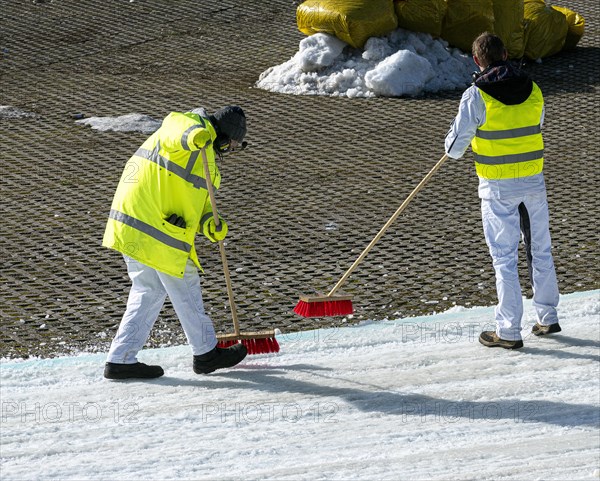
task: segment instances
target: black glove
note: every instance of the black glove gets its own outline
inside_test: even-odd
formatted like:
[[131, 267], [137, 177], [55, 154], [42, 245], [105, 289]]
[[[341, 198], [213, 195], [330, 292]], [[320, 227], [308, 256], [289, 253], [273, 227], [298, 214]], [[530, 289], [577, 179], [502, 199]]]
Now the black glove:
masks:
[[167, 222], [168, 222], [176, 226], [181, 228], [185, 228], [186, 226], [185, 219], [184, 221], [183, 217], [179, 216], [176, 214], [172, 214], [167, 218]]

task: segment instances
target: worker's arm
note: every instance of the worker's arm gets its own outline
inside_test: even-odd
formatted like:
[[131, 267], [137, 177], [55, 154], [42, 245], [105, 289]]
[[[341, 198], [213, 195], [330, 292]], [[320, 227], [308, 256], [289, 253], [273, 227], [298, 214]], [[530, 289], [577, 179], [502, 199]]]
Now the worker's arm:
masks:
[[199, 150], [208, 145], [211, 140], [211, 136], [206, 124], [207, 120], [201, 119], [199, 122], [191, 117], [179, 112], [171, 112], [163, 121], [160, 132], [160, 140], [161, 148], [170, 151], [186, 150], [191, 151]]
[[204, 207], [203, 213], [198, 226], [197, 232], [202, 233], [212, 242], [217, 242], [224, 239], [228, 232], [228, 226], [224, 219], [219, 214], [219, 227], [217, 228], [209, 198]]
[[472, 86], [463, 93], [459, 107], [458, 113], [452, 124], [450, 129], [445, 138], [445, 150], [449, 157], [456, 159], [461, 158], [470, 144], [476, 133], [478, 127], [485, 123], [485, 104], [478, 88]]

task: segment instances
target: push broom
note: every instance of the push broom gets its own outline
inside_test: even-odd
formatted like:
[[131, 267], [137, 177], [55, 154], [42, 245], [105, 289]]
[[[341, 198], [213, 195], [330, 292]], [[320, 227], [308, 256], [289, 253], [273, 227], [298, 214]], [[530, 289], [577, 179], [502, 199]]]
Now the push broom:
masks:
[[353, 313], [352, 296], [348, 295], [335, 295], [338, 290], [344, 283], [355, 269], [362, 261], [371, 249], [384, 234], [390, 226], [405, 209], [416, 195], [448, 158], [446, 153], [421, 181], [380, 230], [376, 235], [328, 294], [323, 296], [311, 296], [305, 295], [301, 296], [299, 301], [294, 309], [295, 313], [303, 317], [327, 317], [348, 315]]
[[[218, 242], [226, 284], [234, 329], [233, 333], [225, 334], [217, 336], [218, 347], [225, 348], [241, 342], [247, 348], [248, 354], [255, 354], [274, 353], [279, 352], [279, 345], [276, 339], [274, 330], [263, 331], [259, 332], [241, 332], [240, 329], [229, 270], [223, 240]], [[203, 161], [206, 181], [214, 219], [217, 230], [220, 225], [220, 221], [216, 204], [215, 196], [207, 158], [205, 149], [201, 150]]]

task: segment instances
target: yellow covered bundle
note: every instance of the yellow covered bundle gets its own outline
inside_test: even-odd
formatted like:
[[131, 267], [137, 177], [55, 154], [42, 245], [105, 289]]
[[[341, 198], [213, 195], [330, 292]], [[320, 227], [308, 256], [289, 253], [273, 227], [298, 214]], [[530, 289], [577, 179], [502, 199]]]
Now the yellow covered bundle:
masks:
[[354, 47], [362, 48], [369, 37], [384, 36], [397, 28], [397, 19], [394, 9], [393, 0], [307, 0], [297, 8], [296, 14], [298, 29], [307, 36], [317, 33], [327, 33], [332, 35]]
[[494, 28], [493, 32], [503, 40], [510, 58], [518, 58], [522, 57], [525, 49], [524, 36], [524, 4], [523, 0], [493, 0], [494, 24]]
[[525, 55], [532, 59], [542, 58], [575, 46], [583, 34], [585, 22], [581, 16], [568, 8], [547, 6], [544, 0], [307, 0], [297, 8], [297, 22], [299, 30], [308, 35], [321, 32], [330, 34], [354, 47], [361, 48], [370, 37], [387, 35], [398, 26], [413, 31], [426, 33], [443, 38], [451, 45], [467, 52], [471, 52], [472, 43], [477, 36], [486, 31], [495, 33], [503, 39], [510, 58], [519, 58]]
[[585, 21], [583, 17], [577, 13], [567, 8], [563, 7], [553, 6], [554, 9], [564, 14], [567, 20], [568, 28], [566, 39], [563, 49], [571, 49], [575, 47], [583, 35], [584, 33]]
[[546, 57], [557, 53], [564, 47], [568, 29], [568, 23], [565, 15], [549, 6], [542, 0], [524, 0], [524, 7], [525, 29], [525, 55], [532, 59], [536, 59]]
[[442, 30], [443, 21], [447, 11], [447, 4], [446, 0], [395, 0], [395, 9], [398, 19], [398, 26], [411, 31], [427, 33], [435, 37], [440, 37]]
[[466, 52], [471, 52], [472, 44], [473, 40], [480, 34], [486, 31], [494, 32], [494, 10], [492, 0], [447, 0], [448, 9], [445, 17], [441, 37], [450, 44]]

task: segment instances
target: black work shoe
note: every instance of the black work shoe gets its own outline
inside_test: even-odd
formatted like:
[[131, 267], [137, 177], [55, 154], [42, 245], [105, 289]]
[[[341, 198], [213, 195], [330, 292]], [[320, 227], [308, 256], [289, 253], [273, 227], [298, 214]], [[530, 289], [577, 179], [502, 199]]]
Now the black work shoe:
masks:
[[193, 358], [193, 369], [196, 374], [208, 374], [218, 369], [231, 367], [242, 361], [247, 356], [247, 349], [243, 344], [239, 343], [227, 348], [222, 348], [216, 347], [207, 353], [200, 355], [195, 355]]
[[561, 328], [558, 323], [547, 325], [543, 325], [536, 323], [533, 327], [531, 332], [537, 336], [541, 336], [554, 333], [561, 332]]
[[501, 347], [507, 349], [518, 349], [523, 347], [523, 343], [522, 340], [517, 340], [513, 341], [500, 339], [497, 334], [493, 331], [485, 331], [480, 334], [479, 338], [479, 342], [485, 346], [490, 347]]
[[104, 377], [108, 379], [121, 379], [142, 378], [147, 379], [161, 377], [164, 373], [162, 367], [155, 365], [149, 365], [139, 362], [132, 364], [125, 364], [106, 362], [104, 372]]

